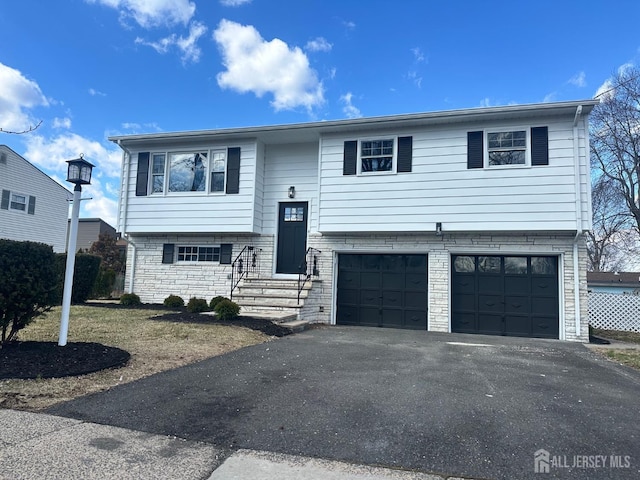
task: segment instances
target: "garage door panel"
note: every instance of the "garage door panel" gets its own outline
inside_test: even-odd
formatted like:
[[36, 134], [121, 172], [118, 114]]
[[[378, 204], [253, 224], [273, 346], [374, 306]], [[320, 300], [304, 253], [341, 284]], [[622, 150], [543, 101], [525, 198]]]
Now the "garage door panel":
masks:
[[379, 272], [382, 260], [383, 255], [362, 255], [361, 266], [361, 270], [366, 271]]
[[477, 333], [476, 317], [476, 313], [465, 313], [460, 312], [452, 314], [452, 330], [456, 332], [463, 333]]
[[529, 316], [505, 315], [505, 326], [506, 334], [510, 336], [531, 336], [532, 333], [531, 320]]
[[457, 294], [452, 302], [456, 302], [452, 306], [453, 311], [466, 311], [475, 312], [476, 308], [476, 295], [472, 294]]
[[377, 307], [381, 306], [381, 301], [380, 294], [379, 290], [366, 290], [362, 289], [364, 290], [360, 290], [360, 299], [359, 303], [363, 306], [373, 306]]
[[405, 310], [404, 313], [404, 327], [411, 329], [423, 329], [426, 321], [427, 314], [426, 310], [415, 311]]
[[534, 316], [532, 324], [532, 336], [540, 338], [558, 338], [559, 332], [558, 321], [554, 318]]
[[404, 297], [404, 304], [405, 308], [410, 309], [417, 309], [421, 310], [425, 309], [426, 301], [426, 296], [427, 296], [426, 292], [412, 292], [406, 291]]
[[417, 274], [423, 277], [425, 281], [427, 277], [423, 275], [427, 267], [427, 257], [424, 255], [405, 255], [406, 263], [406, 271], [408, 274], [413, 273]]
[[338, 312], [339, 318], [336, 319], [340, 324], [349, 325], [358, 325], [359, 321], [358, 316], [358, 307], [349, 305], [339, 305]]
[[383, 290], [382, 303], [384, 307], [402, 307], [403, 301], [402, 295], [402, 291]]
[[404, 274], [400, 273], [382, 273], [382, 288], [385, 289], [400, 289], [400, 290], [405, 288], [405, 278]]
[[410, 290], [414, 290], [427, 291], [427, 279], [425, 274], [407, 273], [405, 281], [405, 288]]
[[402, 308], [394, 309], [383, 308], [382, 313], [382, 322], [381, 326], [386, 327], [392, 327], [399, 328], [403, 326], [403, 312]]
[[342, 271], [352, 270], [359, 271], [361, 268], [361, 255], [343, 254], [340, 257], [340, 267]]
[[348, 289], [339, 289], [337, 297], [338, 304], [347, 304], [356, 305], [359, 303], [360, 291], [357, 289]]
[[504, 278], [498, 275], [480, 275], [478, 279], [478, 292], [482, 294], [490, 294], [497, 293], [501, 294], [504, 290]]
[[542, 295], [557, 296], [557, 286], [555, 279], [549, 278], [538, 278], [534, 277], [532, 283], [532, 289], [531, 291], [532, 295]]
[[379, 272], [362, 272], [360, 276], [360, 287], [367, 289], [379, 289], [381, 286], [381, 280]]
[[478, 316], [478, 333], [498, 335], [502, 334], [503, 328], [503, 316], [500, 314], [490, 314], [480, 313]]
[[360, 273], [351, 271], [342, 271], [338, 280], [338, 289], [351, 288], [360, 288]]
[[503, 312], [504, 308], [503, 296], [498, 295], [478, 295], [478, 308], [479, 312], [490, 313], [499, 313]]
[[476, 291], [475, 281], [475, 277], [471, 275], [463, 274], [457, 274], [452, 280], [452, 292], [454, 295], [459, 294], [471, 294], [475, 295]]
[[552, 315], [557, 308], [557, 299], [552, 297], [533, 297], [532, 300], [532, 315]]
[[531, 282], [529, 277], [525, 276], [505, 276], [505, 282], [504, 291], [506, 295], [529, 295], [531, 290]]
[[511, 296], [505, 296], [505, 313], [508, 314], [512, 313], [515, 314], [529, 314], [531, 306], [531, 301], [530, 297], [526, 296]]
[[359, 310], [358, 308], [359, 325], [368, 326], [380, 326], [380, 307], [374, 307], [360, 306]]

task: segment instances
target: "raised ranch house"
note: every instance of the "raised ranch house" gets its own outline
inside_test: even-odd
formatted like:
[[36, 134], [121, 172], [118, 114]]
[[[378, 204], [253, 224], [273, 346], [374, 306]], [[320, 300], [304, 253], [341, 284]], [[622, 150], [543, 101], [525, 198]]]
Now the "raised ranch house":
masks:
[[11, 149], [4, 145], [0, 145], [0, 238], [21, 241], [41, 242], [52, 246], [55, 253], [65, 252], [66, 248], [67, 223], [71, 193], [65, 188]]
[[[232, 293], [245, 312], [268, 309], [292, 310], [301, 319], [325, 323], [549, 338], [588, 341], [585, 231], [591, 227], [588, 115], [597, 102], [584, 101], [484, 108], [298, 124], [110, 137], [123, 149], [123, 170], [117, 229], [130, 241], [126, 285], [145, 302], [161, 302], [170, 294], [209, 298]], [[310, 276], [298, 302], [297, 278], [300, 271]]]

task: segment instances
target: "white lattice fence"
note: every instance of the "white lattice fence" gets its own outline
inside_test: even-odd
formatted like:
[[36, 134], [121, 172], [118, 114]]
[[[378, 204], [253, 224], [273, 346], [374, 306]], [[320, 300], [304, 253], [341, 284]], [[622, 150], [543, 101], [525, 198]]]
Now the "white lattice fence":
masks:
[[612, 330], [636, 332], [640, 332], [640, 296], [636, 295], [627, 295], [597, 292], [589, 292], [589, 322], [593, 327]]

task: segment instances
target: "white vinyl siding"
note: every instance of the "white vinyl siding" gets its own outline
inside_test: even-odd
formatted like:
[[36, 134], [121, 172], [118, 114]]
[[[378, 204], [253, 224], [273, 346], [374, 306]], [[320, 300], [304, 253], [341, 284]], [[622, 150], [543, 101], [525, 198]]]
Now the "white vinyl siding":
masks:
[[[131, 150], [130, 167], [128, 174], [128, 191], [125, 233], [203, 233], [208, 232], [231, 233], [258, 233], [260, 226], [255, 224], [255, 208], [254, 195], [256, 160], [256, 142], [220, 144], [196, 145], [176, 145], [162, 151], [181, 152], [214, 152], [231, 147], [240, 147], [240, 190], [238, 194], [222, 195], [218, 192], [199, 191], [136, 196], [137, 154], [148, 149]], [[169, 175], [168, 168], [165, 175]], [[157, 151], [163, 149], [151, 149]]]
[[[343, 176], [343, 155], [344, 141], [352, 139], [347, 135], [323, 137], [321, 151], [319, 232], [332, 232], [434, 231], [436, 222], [441, 222], [443, 231], [485, 231], [576, 230], [576, 198], [572, 123], [537, 119], [535, 125], [547, 125], [549, 129], [549, 165], [540, 167], [467, 169], [467, 132], [477, 130], [479, 125], [438, 126], [419, 130], [389, 132], [389, 135], [413, 135], [412, 173], [403, 175]], [[587, 209], [587, 167], [581, 176], [583, 209]], [[581, 162], [585, 163], [584, 122], [581, 122]], [[504, 124], [480, 125], [486, 131], [506, 128]], [[590, 224], [583, 214], [583, 226]]]
[[[0, 164], [0, 191], [7, 190], [11, 192], [11, 202], [17, 200], [13, 194], [25, 197], [25, 210], [9, 208], [5, 210], [0, 208], [0, 238], [21, 241], [31, 241], [44, 243], [52, 246], [55, 252], [64, 252], [66, 248], [67, 222], [69, 211], [69, 204], [68, 200], [71, 196], [70, 192], [27, 161], [6, 147], [0, 145], [0, 152], [6, 155], [6, 163]], [[34, 215], [28, 214], [30, 196], [35, 197], [36, 201]]]
[[[263, 223], [263, 234], [277, 234], [277, 227], [278, 203], [284, 201], [309, 202], [309, 218], [308, 227], [310, 231], [317, 231], [317, 203], [318, 143], [302, 143], [304, 144], [270, 145], [266, 146]], [[290, 186], [295, 186], [295, 199], [289, 199], [288, 191]]]

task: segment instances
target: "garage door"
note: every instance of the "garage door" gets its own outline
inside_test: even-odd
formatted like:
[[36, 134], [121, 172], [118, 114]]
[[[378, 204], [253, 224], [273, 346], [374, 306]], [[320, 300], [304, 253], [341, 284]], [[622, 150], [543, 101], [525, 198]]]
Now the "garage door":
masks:
[[344, 254], [340, 254], [338, 258], [337, 303], [337, 324], [400, 328], [427, 330], [427, 255]]
[[553, 256], [492, 256], [458, 255], [452, 257], [452, 332], [548, 338], [559, 338], [559, 328], [558, 258]]

